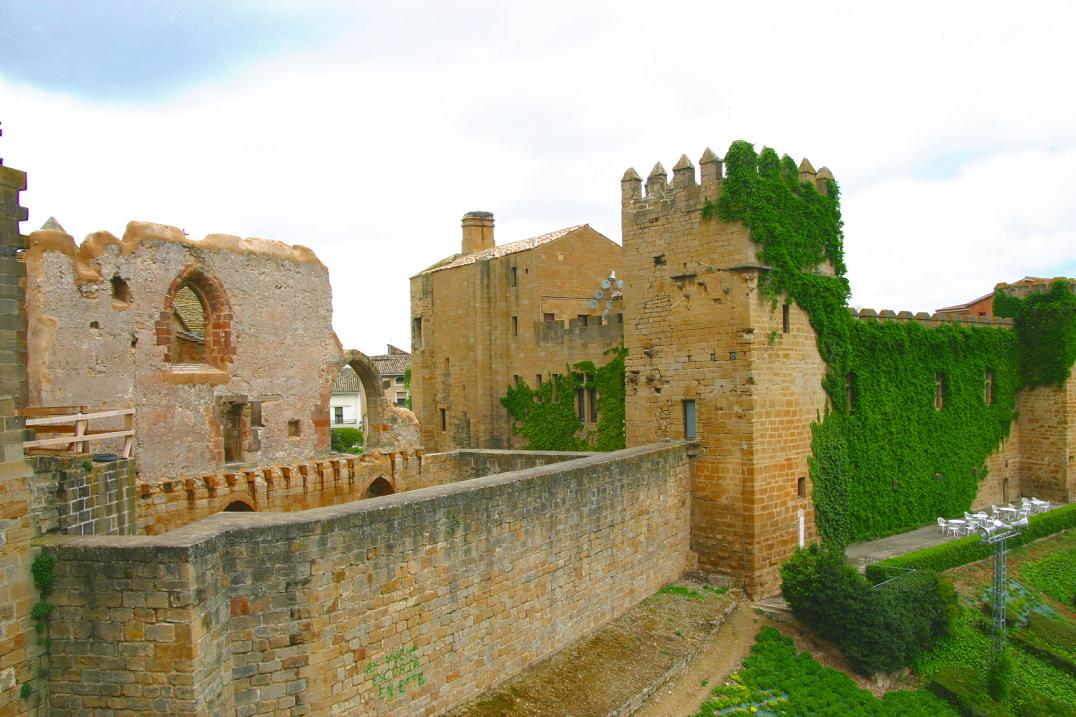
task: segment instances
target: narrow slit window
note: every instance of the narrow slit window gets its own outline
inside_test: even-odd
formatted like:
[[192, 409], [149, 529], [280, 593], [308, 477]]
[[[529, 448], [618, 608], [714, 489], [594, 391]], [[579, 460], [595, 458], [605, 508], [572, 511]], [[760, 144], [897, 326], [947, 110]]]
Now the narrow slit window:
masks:
[[587, 390], [590, 409], [590, 421], [597, 423], [599, 413], [598, 410], [598, 398], [596, 388], [589, 388]]
[[688, 399], [682, 402], [683, 406], [684, 438], [688, 440], [693, 440], [697, 438], [696, 421], [696, 405], [695, 400]]
[[415, 317], [412, 321], [412, 339], [413, 347], [417, 349], [422, 349], [422, 317]]
[[511, 267], [509, 271], [509, 283], [510, 287], [518, 287], [518, 272], [516, 267]]
[[786, 303], [782, 307], [782, 332], [787, 334], [790, 330], [790, 304]]
[[512, 316], [512, 332], [513, 336], [518, 336], [518, 316]]
[[440, 420], [440, 428], [441, 432], [445, 432], [447, 428], [447, 416], [445, 408], [439, 408]]
[[800, 499], [806, 499], [806, 477], [802, 476], [797, 478], [797, 497]]

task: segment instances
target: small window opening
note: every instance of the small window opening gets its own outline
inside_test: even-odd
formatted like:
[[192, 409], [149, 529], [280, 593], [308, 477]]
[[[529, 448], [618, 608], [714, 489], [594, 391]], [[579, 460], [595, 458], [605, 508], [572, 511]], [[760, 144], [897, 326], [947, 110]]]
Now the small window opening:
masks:
[[173, 363], [206, 363], [206, 313], [204, 299], [188, 284], [184, 284], [174, 295], [172, 303], [172, 351]]
[[806, 477], [802, 476], [797, 478], [797, 497], [800, 499], [806, 499]]
[[790, 330], [790, 304], [786, 303], [782, 307], [782, 332], [787, 334]]
[[993, 394], [994, 374], [993, 370], [988, 370], [985, 372], [984, 383], [984, 398], [985, 404], [989, 406], [993, 404]]
[[114, 275], [111, 280], [111, 294], [113, 302], [125, 306], [129, 306], [132, 301], [132, 295], [128, 284], [123, 278], [118, 275]]
[[690, 399], [682, 401], [683, 410], [684, 432], [684, 438], [688, 440], [693, 440], [697, 438], [696, 427], [696, 407], [695, 400]]
[[940, 373], [936, 373], [935, 392], [935, 409], [939, 411], [944, 408], [944, 399], [945, 385], [944, 374]]
[[516, 267], [511, 267], [509, 271], [509, 283], [510, 287], [518, 287], [518, 273]]
[[541, 403], [542, 401], [541, 387], [542, 383], [542, 373], [536, 374], [534, 387], [535, 393], [535, 398], [536, 402]]
[[737, 352], [733, 351], [729, 351], [729, 361], [733, 361], [737, 360]]
[[513, 336], [518, 336], [518, 316], [512, 316], [512, 332]]
[[548, 324], [552, 324], [555, 319], [555, 313], [543, 313], [543, 319], [544, 323]]
[[288, 421], [288, 433], [289, 437], [299, 437], [301, 434], [301, 423], [299, 419], [292, 419]]
[[576, 409], [578, 420], [584, 422], [586, 417], [585, 406], [585, 390], [582, 388], [577, 388], [575, 394]]
[[662, 266], [666, 264], [666, 258], [664, 254], [661, 254], [654, 257], [654, 266]]
[[89, 325], [90, 329], [99, 329], [100, 325], [98, 321], [91, 321]]
[[596, 388], [588, 388], [587, 391], [590, 408], [590, 421], [597, 423], [599, 413], [598, 410], [597, 393]]
[[343, 407], [338, 406], [334, 408], [334, 423], [338, 425], [342, 424], [344, 421], [343, 411]]
[[855, 386], [855, 374], [851, 372], [845, 376], [845, 395], [848, 414], [853, 414], [855, 410], [856, 389]]
[[555, 373], [551, 374], [552, 394], [552, 403], [559, 403], [558, 382], [560, 377], [559, 374]]
[[513, 375], [513, 385], [517, 387], [520, 385], [521, 381], [521, 376], [519, 375]]
[[585, 313], [577, 316], [580, 326], [587, 327], [589, 318]]
[[412, 321], [412, 340], [413, 348], [421, 349], [423, 344], [422, 329], [422, 317], [415, 317]]
[[447, 416], [445, 408], [439, 408], [440, 422], [440, 428], [441, 432], [445, 432], [447, 429]]
[[445, 356], [444, 361], [444, 369], [446, 372], [450, 371], [450, 358]]

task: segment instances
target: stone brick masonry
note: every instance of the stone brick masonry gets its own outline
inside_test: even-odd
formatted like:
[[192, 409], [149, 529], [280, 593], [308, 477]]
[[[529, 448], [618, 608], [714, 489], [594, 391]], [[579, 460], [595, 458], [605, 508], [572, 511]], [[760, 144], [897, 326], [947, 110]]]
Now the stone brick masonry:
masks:
[[508, 677], [617, 615], [680, 574], [689, 559], [689, 464], [684, 443], [651, 445], [335, 507], [292, 514], [223, 514], [157, 537], [50, 537], [47, 549], [58, 560], [50, 681], [53, 716], [86, 715], [96, 710], [133, 715], [433, 715]]

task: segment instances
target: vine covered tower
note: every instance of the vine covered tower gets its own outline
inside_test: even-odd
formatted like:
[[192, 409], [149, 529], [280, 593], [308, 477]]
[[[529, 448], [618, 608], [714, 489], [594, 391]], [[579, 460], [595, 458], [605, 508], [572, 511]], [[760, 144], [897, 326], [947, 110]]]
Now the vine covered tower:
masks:
[[[724, 176], [723, 161], [708, 148], [701, 158], [701, 181], [686, 154], [674, 165], [672, 181], [658, 162], [645, 181], [631, 168], [622, 179], [622, 216], [625, 286], [626, 408], [627, 442], [630, 447], [661, 439], [695, 439], [697, 443], [692, 492], [692, 546], [703, 569], [729, 575], [742, 582], [750, 594], [772, 594], [779, 584], [779, 565], [797, 545], [812, 541], [816, 533], [807, 460], [811, 453], [811, 425], [824, 411], [826, 399], [821, 380], [825, 370], [807, 314], [795, 305], [773, 300], [762, 293], [759, 282], [770, 269], [756, 258], [756, 247], [744, 225], [703, 216], [704, 203], [720, 198]], [[816, 172], [805, 159], [800, 166], [800, 180], [814, 182], [824, 192], [832, 177], [826, 168]], [[832, 274], [832, 268], [823, 263], [815, 271]]]

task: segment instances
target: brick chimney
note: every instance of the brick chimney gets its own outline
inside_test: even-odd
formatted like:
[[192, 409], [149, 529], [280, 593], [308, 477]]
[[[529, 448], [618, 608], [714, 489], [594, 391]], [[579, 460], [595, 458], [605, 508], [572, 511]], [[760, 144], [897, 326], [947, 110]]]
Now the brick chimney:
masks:
[[469, 254], [495, 247], [494, 236], [494, 218], [492, 213], [483, 211], [471, 211], [464, 215], [462, 221], [462, 254]]

